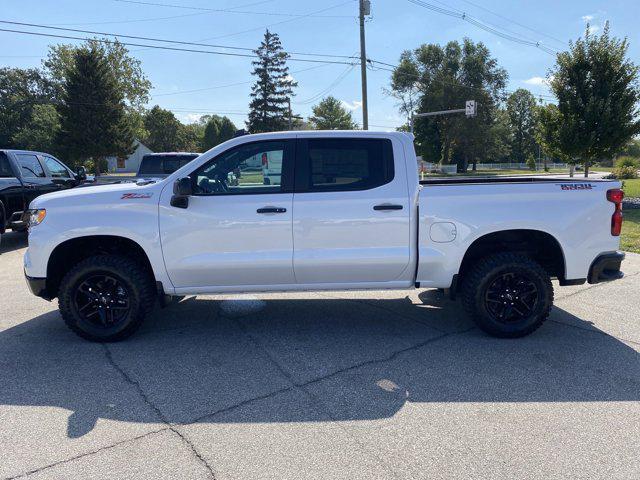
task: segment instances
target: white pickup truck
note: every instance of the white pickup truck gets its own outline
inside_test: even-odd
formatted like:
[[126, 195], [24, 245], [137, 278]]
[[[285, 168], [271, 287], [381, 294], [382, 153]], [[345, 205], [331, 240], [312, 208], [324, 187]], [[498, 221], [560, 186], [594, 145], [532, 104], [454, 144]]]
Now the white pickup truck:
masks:
[[[30, 206], [29, 247], [23, 260], [27, 281], [34, 294], [49, 300], [58, 297], [61, 314], [67, 325], [80, 336], [93, 341], [116, 341], [127, 337], [137, 329], [158, 298], [163, 304], [171, 297], [232, 292], [439, 288], [459, 295], [480, 328], [497, 337], [518, 337], [531, 333], [546, 320], [553, 302], [552, 278], [564, 286], [618, 279], [624, 253], [618, 252], [622, 195], [620, 182], [526, 177], [457, 177], [419, 181], [412, 137], [405, 133], [346, 132], [315, 132], [287, 132], [241, 136], [215, 147], [161, 181], [82, 188], [40, 196]], [[269, 171], [270, 181], [264, 182], [264, 172], [246, 160], [264, 156], [281, 157], [279, 176]]]

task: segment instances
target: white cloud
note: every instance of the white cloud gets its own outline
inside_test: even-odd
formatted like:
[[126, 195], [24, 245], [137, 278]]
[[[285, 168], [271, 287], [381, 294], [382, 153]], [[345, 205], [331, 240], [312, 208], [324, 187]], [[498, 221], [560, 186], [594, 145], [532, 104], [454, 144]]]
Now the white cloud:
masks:
[[188, 124], [193, 123], [198, 121], [203, 114], [199, 113], [175, 113], [176, 117], [179, 120], [183, 123]]
[[600, 27], [597, 25], [589, 25], [589, 27], [590, 33], [594, 33], [600, 30]]
[[350, 102], [344, 100], [340, 100], [341, 103], [344, 108], [350, 111], [354, 111], [362, 107], [362, 102], [360, 101], [354, 100]]
[[589, 14], [581, 17], [584, 22], [587, 23], [591, 22], [597, 16], [594, 14]]
[[537, 86], [547, 86], [548, 83], [546, 78], [538, 76], [535, 76], [523, 81], [525, 84]]

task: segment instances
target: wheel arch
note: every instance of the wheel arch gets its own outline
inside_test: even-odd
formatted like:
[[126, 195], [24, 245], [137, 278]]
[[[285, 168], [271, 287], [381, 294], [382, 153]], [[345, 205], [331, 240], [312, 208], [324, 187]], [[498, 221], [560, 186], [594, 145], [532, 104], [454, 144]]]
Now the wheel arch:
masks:
[[118, 254], [135, 260], [142, 266], [150, 277], [155, 283], [155, 276], [150, 259], [143, 247], [137, 242], [127, 237], [116, 235], [87, 235], [65, 240], [56, 246], [50, 255], [47, 263], [46, 288], [51, 299], [57, 296], [61, 280], [68, 271], [83, 260], [93, 255], [106, 254]]
[[550, 233], [536, 229], [511, 229], [507, 230], [499, 230], [484, 234], [473, 241], [466, 250], [461, 262], [458, 272], [458, 281], [463, 278], [468, 269], [479, 259], [493, 253], [502, 252], [512, 252], [525, 254], [539, 263], [548, 273], [550, 277], [558, 278], [562, 284], [565, 280], [566, 270], [566, 258], [560, 242]]

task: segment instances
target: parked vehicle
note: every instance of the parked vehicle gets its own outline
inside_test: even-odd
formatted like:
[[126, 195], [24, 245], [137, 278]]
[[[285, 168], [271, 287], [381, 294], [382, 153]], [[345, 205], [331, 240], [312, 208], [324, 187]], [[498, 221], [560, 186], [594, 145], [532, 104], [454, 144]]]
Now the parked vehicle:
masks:
[[[452, 297], [460, 296], [466, 309], [484, 331], [499, 337], [519, 337], [533, 332], [546, 320], [553, 302], [552, 278], [564, 286], [621, 278], [620, 264], [625, 254], [617, 251], [622, 220], [620, 181], [521, 177], [463, 177], [419, 181], [412, 136], [402, 133], [316, 131], [274, 133], [237, 137], [216, 147], [159, 182], [92, 187], [51, 194], [32, 201], [29, 246], [23, 262], [31, 292], [46, 299], [58, 298], [63, 319], [74, 332], [89, 340], [116, 341], [133, 334], [158, 298], [227, 292], [439, 288], [447, 290]], [[249, 159], [266, 152], [282, 156], [279, 184], [266, 184], [254, 178], [234, 186], [228, 178]]]
[[46, 153], [18, 150], [6, 150], [0, 150], [0, 233], [4, 233], [7, 228], [20, 231], [27, 229], [27, 222], [23, 215], [30, 202], [40, 195], [67, 189], [77, 186], [88, 178], [83, 168], [75, 173], [54, 156]]
[[167, 153], [155, 153], [144, 155], [142, 159], [138, 170], [137, 177], [144, 178], [165, 178], [180, 168], [184, 166], [200, 155], [199, 153], [181, 152], [169, 152]]

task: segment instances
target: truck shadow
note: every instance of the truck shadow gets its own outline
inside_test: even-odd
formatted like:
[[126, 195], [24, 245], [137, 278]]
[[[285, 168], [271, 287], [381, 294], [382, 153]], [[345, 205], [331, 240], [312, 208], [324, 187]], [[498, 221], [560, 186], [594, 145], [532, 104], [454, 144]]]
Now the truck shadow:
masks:
[[4, 234], [2, 234], [2, 239], [0, 243], [0, 254], [11, 252], [19, 249], [26, 248], [28, 244], [28, 236], [26, 232], [7, 232]]
[[165, 422], [176, 423], [209, 422], [226, 423], [311, 422], [382, 419], [395, 415], [407, 402], [591, 402], [640, 400], [640, 363], [637, 351], [564, 310], [555, 308], [550, 321], [532, 336], [517, 340], [497, 340], [476, 330], [459, 308], [434, 290], [415, 295], [385, 299], [327, 298], [259, 296], [234, 299], [189, 298], [165, 310], [157, 310], [140, 332], [128, 341], [105, 346], [86, 342], [67, 331], [57, 312], [49, 312], [0, 333], [0, 404], [18, 406], [53, 406], [70, 410], [66, 435], [77, 438], [91, 431], [101, 418], [132, 422]]

